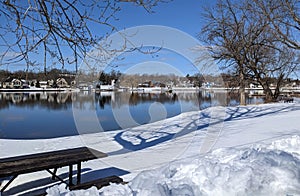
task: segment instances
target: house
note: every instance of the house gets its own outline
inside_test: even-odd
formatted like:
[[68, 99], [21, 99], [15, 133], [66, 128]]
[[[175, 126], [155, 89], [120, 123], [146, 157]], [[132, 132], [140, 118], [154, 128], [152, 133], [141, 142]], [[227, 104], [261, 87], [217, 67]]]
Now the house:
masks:
[[43, 80], [39, 81], [35, 79], [30, 81], [29, 80], [28, 85], [33, 87], [35, 86], [36, 88], [38, 83], [39, 84], [38, 87], [41, 88], [45, 89], [46, 88], [52, 87], [53, 83], [54, 85], [54, 80]]
[[249, 88], [252, 89], [259, 89], [263, 87], [259, 84], [257, 83], [250, 83]]
[[39, 81], [40, 87], [45, 89], [46, 88], [48, 87], [48, 81]]
[[112, 91], [117, 89], [117, 87], [116, 80], [111, 80], [111, 84], [110, 85], [108, 84], [102, 84], [100, 83], [96, 85], [96, 90], [107, 91]]
[[22, 88], [23, 84], [21, 80], [19, 79], [13, 79], [12, 82], [13, 88], [17, 88], [16, 89]]
[[56, 81], [56, 83], [57, 87], [61, 88], [65, 88], [69, 87], [69, 85], [65, 78], [58, 78]]
[[74, 78], [72, 77], [61, 77], [57, 79], [56, 82], [57, 87], [61, 88], [65, 88], [74, 87], [76, 86], [76, 82]]
[[9, 77], [7, 78], [6, 79], [2, 81], [2, 88], [7, 88], [5, 89], [13, 88], [12, 82], [13, 78]]
[[50, 79], [51, 80], [47, 80], [47, 85], [48, 87], [52, 87], [54, 84], [54, 80]]
[[144, 82], [140, 84], [138, 84], [138, 87], [153, 87], [152, 82], [153, 81], [146, 81], [148, 82]]
[[25, 80], [17, 79], [10, 77], [7, 78], [3, 81], [1, 83], [1, 88], [12, 89], [16, 89], [25, 88], [29, 85], [28, 84]]
[[23, 89], [30, 88], [29, 83], [29, 82], [23, 79], [21, 79], [22, 85], [22, 87]]

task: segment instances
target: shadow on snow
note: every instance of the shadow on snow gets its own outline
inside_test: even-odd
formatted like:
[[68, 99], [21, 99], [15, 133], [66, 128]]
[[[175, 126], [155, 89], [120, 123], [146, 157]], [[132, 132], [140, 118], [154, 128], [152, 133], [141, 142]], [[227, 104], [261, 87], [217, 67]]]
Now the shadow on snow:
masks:
[[[179, 137], [181, 137], [196, 131], [203, 131], [210, 126], [225, 122], [234, 121], [252, 118], [258, 118], [264, 116], [269, 116], [281, 113], [300, 110], [300, 106], [297, 106], [293, 105], [282, 106], [276, 107], [272, 106], [266, 107], [259, 107], [255, 106], [249, 107], [250, 106], [228, 107], [225, 109], [226, 115], [224, 119], [218, 120], [214, 122], [210, 122], [211, 117], [210, 114], [204, 111], [200, 111], [199, 118], [194, 120], [184, 127], [177, 133], [170, 133], [160, 130], [168, 130], [168, 126], [173, 126], [180, 127], [180, 124], [174, 124], [159, 128], [161, 129], [155, 132], [155, 134], [161, 134], [162, 136], [156, 139], [148, 141], [140, 135], [136, 135], [134, 139], [141, 141], [137, 144], [134, 144], [123, 137], [128, 131], [132, 131], [134, 129], [128, 129], [121, 132], [114, 136], [114, 140], [123, 147], [121, 150], [110, 152], [109, 155], [114, 155], [126, 153], [133, 151], [137, 151], [152, 147]], [[142, 134], [148, 131], [146, 130], [135, 130], [134, 132], [141, 131]], [[196, 122], [200, 120], [201, 122]]]

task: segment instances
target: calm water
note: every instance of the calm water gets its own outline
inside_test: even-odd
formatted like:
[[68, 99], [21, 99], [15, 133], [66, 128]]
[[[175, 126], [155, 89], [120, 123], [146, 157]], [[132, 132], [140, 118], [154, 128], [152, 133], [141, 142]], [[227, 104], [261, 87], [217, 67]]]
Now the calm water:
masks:
[[[112, 92], [90, 93], [86, 92], [70, 93], [47, 93], [0, 93], [0, 138], [13, 139], [32, 139], [49, 138], [76, 135], [80, 133], [88, 133], [97, 132], [102, 130], [107, 131], [131, 127], [156, 121], [175, 116], [183, 112], [198, 110], [209, 107], [212, 105], [239, 105], [238, 96], [233, 94], [201, 92], [163, 93], [152, 94], [146, 93]], [[254, 97], [248, 97], [248, 103], [262, 102], [262, 100]]]

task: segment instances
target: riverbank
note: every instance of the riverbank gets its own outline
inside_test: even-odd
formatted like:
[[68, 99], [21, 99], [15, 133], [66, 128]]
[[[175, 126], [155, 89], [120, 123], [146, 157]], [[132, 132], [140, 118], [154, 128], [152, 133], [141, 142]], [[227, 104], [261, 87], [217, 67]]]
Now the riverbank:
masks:
[[[166, 88], [156, 87], [150, 88], [152, 87], [146, 88], [136, 88], [132, 89], [128, 87], [125, 87], [113, 89], [104, 89], [100, 90], [92, 88], [86, 88], [82, 89], [78, 88], [42, 88], [30, 87], [32, 88], [16, 89], [12, 89], [0, 88], [0, 93], [3, 92], [45, 92], [50, 91], [48, 92], [59, 91], [92, 91], [103, 92], [122, 91], [120, 92], [127, 91], [149, 93], [154, 92], [152, 93], [163, 92], [184, 92], [205, 91], [226, 92], [234, 92], [239, 90], [239, 88], [238, 87], [234, 88], [218, 87], [211, 87], [207, 88], [203, 87], [178, 87]], [[281, 92], [285, 94], [291, 94], [300, 95], [300, 87], [281, 87]], [[245, 88], [246, 92], [252, 94], [263, 95], [263, 89], [261, 88]]]
[[0, 93], [3, 92], [55, 92], [72, 91], [77, 91], [77, 89], [67, 88], [27, 88], [25, 89], [0, 89]]

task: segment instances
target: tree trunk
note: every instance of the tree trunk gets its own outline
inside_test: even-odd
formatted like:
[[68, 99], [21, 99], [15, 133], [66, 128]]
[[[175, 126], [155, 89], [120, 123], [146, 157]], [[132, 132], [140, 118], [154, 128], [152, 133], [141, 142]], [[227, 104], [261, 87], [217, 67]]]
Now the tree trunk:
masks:
[[274, 102], [274, 99], [272, 91], [269, 87], [265, 87], [267, 88], [264, 87], [265, 96], [266, 96], [265, 101], [267, 103]]
[[280, 74], [279, 78], [278, 78], [275, 91], [273, 96], [276, 101], [277, 99], [280, 94], [280, 88], [283, 82], [284, 74]]
[[241, 85], [240, 90], [240, 105], [246, 105], [246, 98], [245, 91], [245, 87], [242, 87]]
[[240, 96], [240, 105], [246, 105], [246, 101], [245, 90], [245, 78], [243, 73], [241, 70], [240, 75], [240, 86], [239, 90]]
[[274, 92], [271, 90], [270, 85], [268, 81], [261, 82], [261, 84], [263, 88], [266, 98], [265, 102], [276, 102], [278, 97], [280, 94], [280, 88], [282, 84], [284, 76], [285, 75], [281, 74], [280, 75], [277, 80], [276, 83], [276, 87]]
[[273, 96], [276, 101], [279, 96], [280, 94], [280, 86], [278, 83], [277, 85]]
[[265, 96], [265, 102], [268, 103], [276, 101], [275, 99], [274, 101], [274, 94], [270, 88], [270, 86], [267, 81], [263, 82], [260, 84], [262, 85]]

